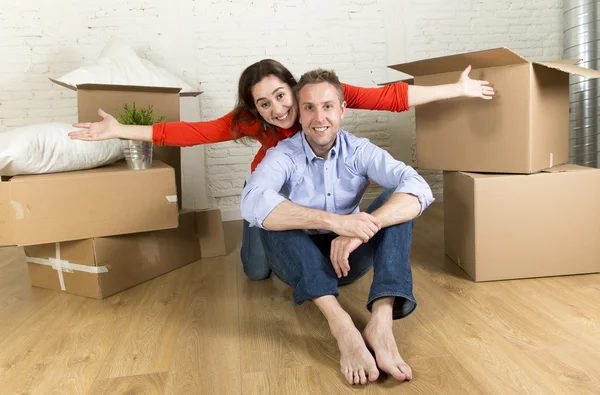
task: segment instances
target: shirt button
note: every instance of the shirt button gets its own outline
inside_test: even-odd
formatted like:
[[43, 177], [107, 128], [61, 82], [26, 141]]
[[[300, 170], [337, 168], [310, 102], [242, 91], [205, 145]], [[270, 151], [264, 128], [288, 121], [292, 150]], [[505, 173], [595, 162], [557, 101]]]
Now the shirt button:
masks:
[[327, 193], [327, 196], [331, 196], [331, 193]]

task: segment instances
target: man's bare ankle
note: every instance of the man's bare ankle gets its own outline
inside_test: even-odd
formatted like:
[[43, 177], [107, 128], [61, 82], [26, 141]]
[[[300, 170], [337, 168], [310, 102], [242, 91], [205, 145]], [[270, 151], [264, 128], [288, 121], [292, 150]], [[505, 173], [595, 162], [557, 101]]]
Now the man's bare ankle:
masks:
[[355, 326], [350, 316], [346, 314], [347, 315], [340, 315], [328, 320], [328, 323], [332, 334], [336, 337], [344, 331], [355, 328]]
[[384, 321], [392, 320], [393, 316], [393, 309], [394, 297], [386, 297], [379, 299], [374, 302], [372, 308], [371, 320]]

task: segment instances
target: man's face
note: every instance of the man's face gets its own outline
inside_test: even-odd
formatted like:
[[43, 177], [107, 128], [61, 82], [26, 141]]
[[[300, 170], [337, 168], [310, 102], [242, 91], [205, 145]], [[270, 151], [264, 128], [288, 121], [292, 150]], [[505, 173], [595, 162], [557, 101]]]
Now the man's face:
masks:
[[316, 155], [321, 157], [326, 158], [329, 151], [334, 144], [345, 110], [346, 102], [341, 102], [336, 89], [333, 85], [327, 82], [319, 82], [321, 83], [308, 84], [301, 89], [298, 96], [300, 115], [300, 122], [303, 128], [307, 141]]

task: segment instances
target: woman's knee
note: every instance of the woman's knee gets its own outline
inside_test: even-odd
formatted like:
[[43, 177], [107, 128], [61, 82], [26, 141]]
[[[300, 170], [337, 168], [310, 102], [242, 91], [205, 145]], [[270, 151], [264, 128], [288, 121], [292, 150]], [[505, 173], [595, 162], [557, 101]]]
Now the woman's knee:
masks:
[[250, 279], [254, 281], [259, 281], [264, 280], [269, 278], [271, 274], [271, 269], [266, 262], [263, 264], [257, 264], [257, 262], [251, 262], [244, 265], [244, 274]]

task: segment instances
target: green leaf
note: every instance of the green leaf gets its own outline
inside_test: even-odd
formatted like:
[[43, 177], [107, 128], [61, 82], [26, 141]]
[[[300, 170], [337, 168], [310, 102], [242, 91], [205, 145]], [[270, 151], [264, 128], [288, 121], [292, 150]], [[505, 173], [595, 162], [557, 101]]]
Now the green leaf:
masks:
[[153, 107], [154, 106], [150, 105], [146, 108], [142, 108], [140, 109], [136, 108], [135, 101], [132, 105], [126, 104], [123, 105], [123, 112], [118, 113], [118, 118], [120, 123], [126, 125], [152, 125], [152, 124], [165, 121], [166, 117], [162, 116], [154, 116], [153, 111]]

